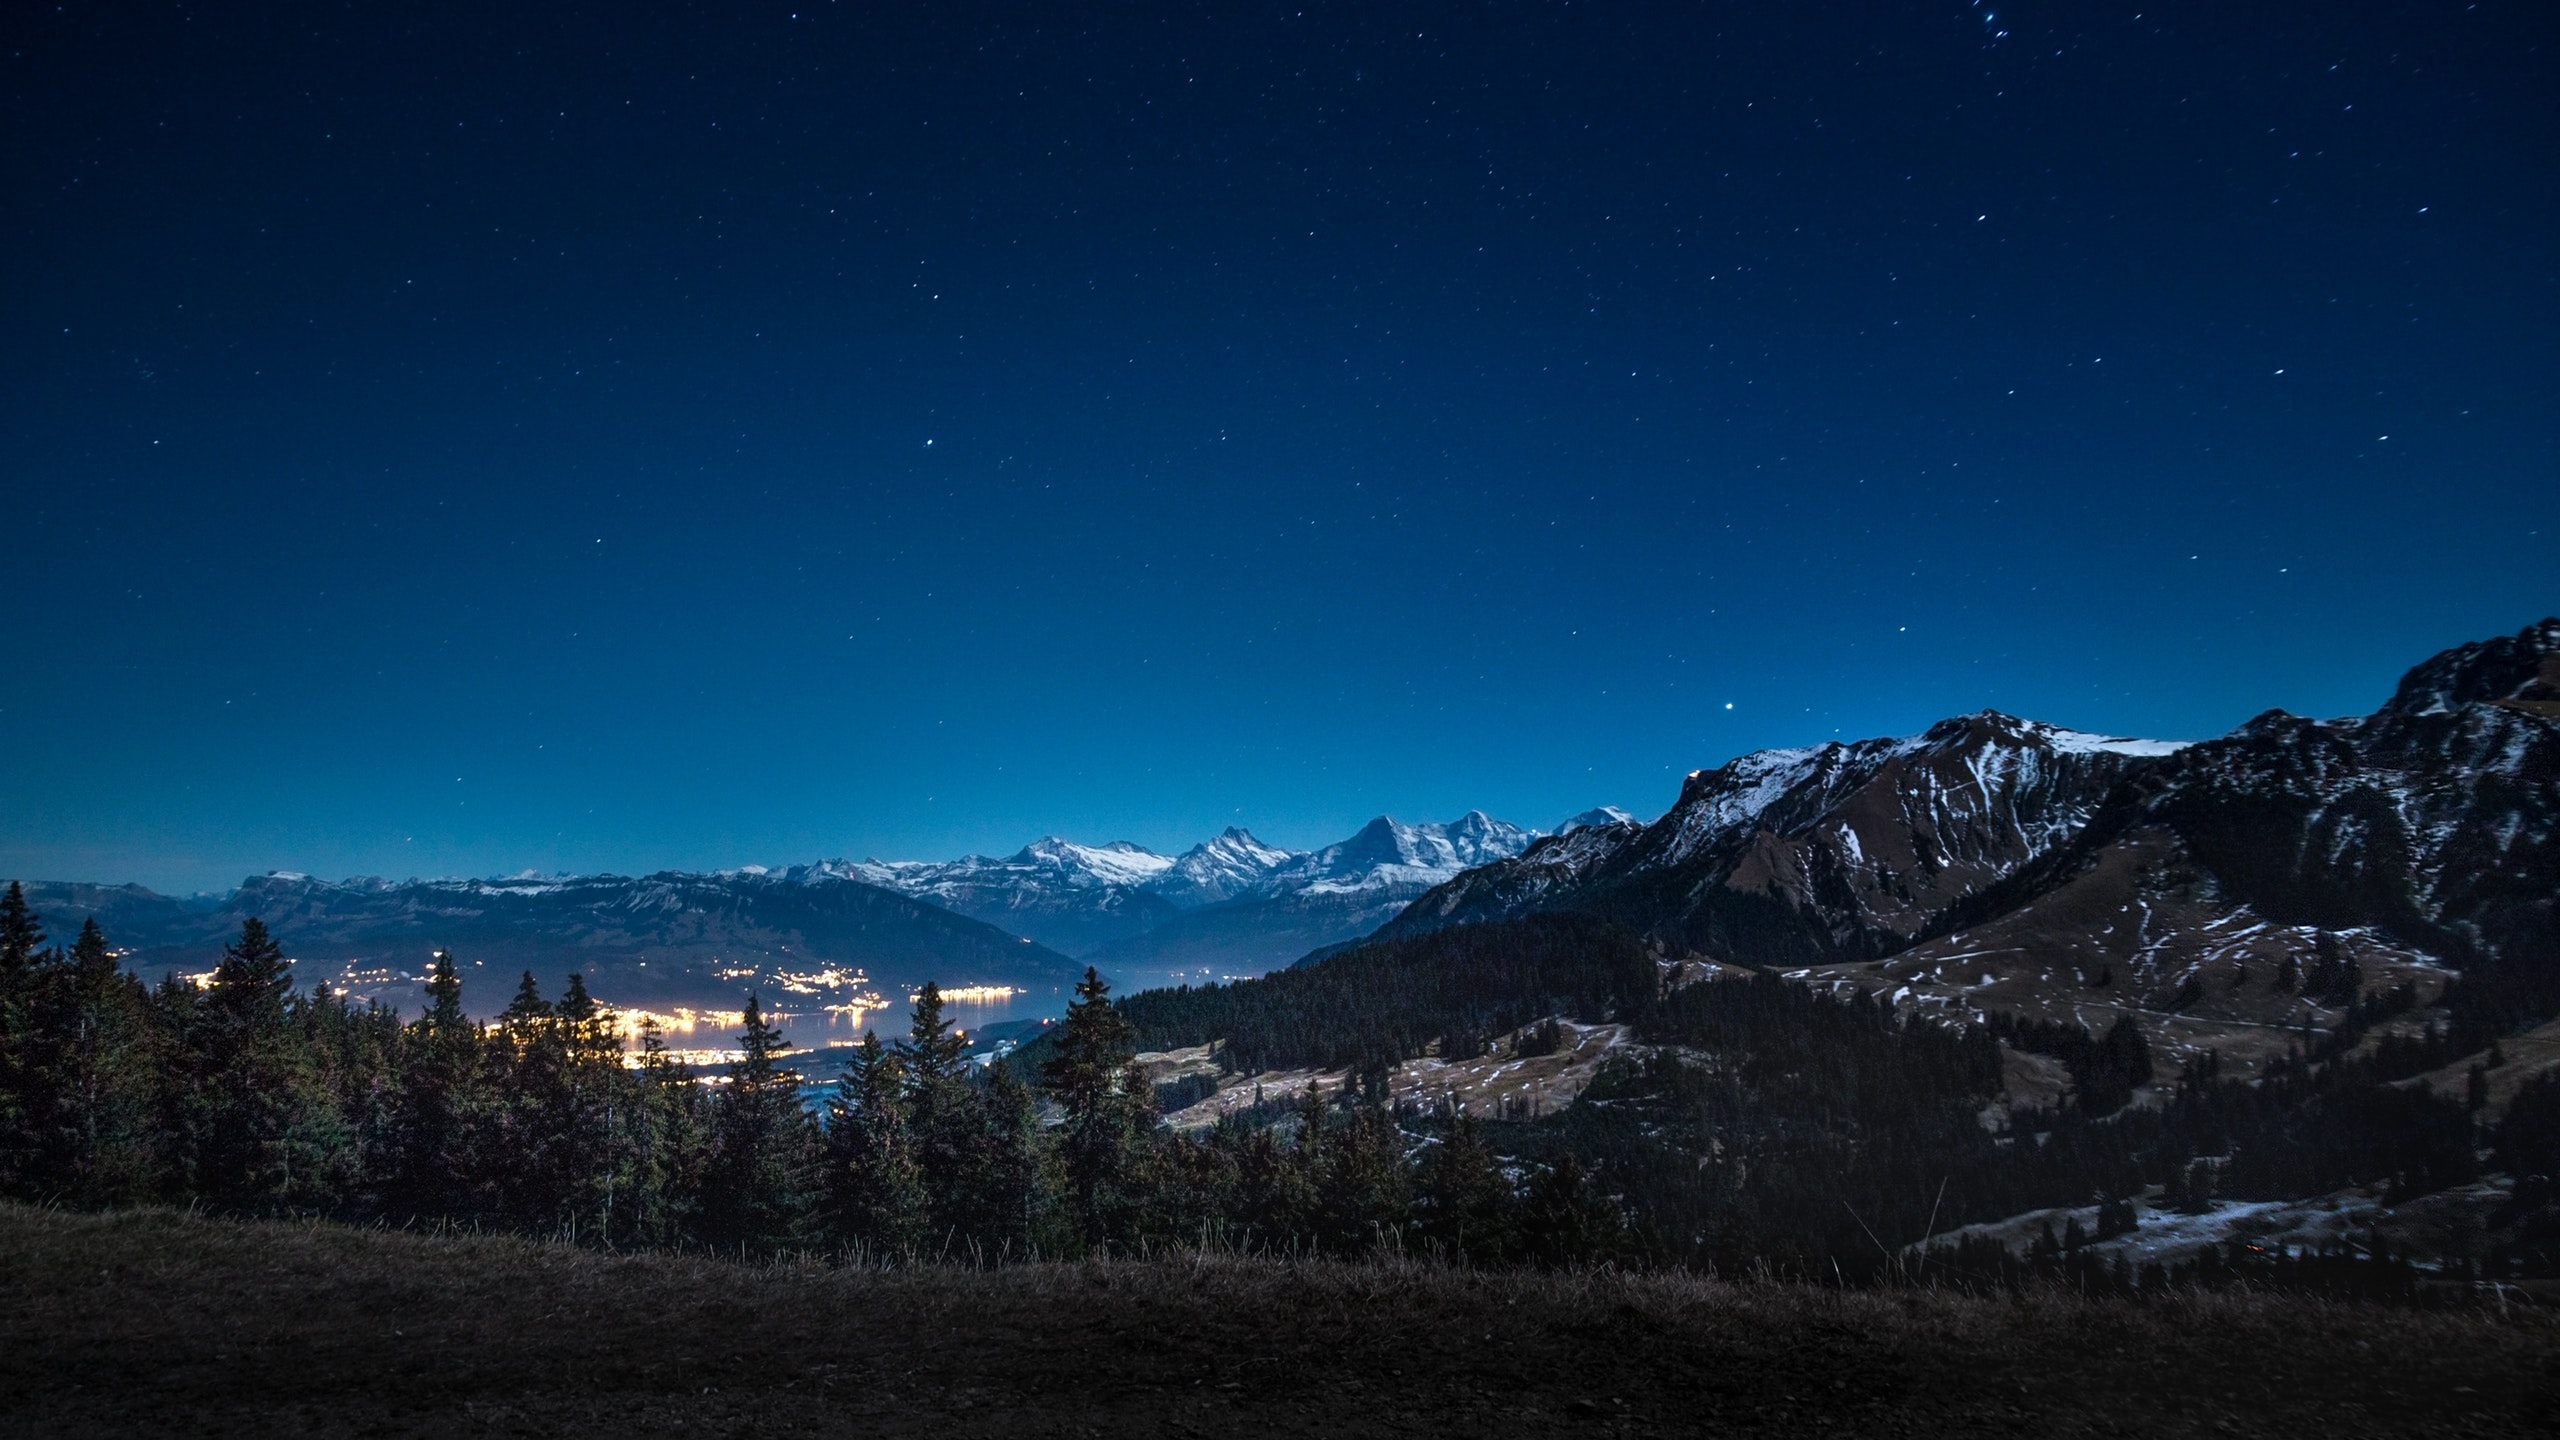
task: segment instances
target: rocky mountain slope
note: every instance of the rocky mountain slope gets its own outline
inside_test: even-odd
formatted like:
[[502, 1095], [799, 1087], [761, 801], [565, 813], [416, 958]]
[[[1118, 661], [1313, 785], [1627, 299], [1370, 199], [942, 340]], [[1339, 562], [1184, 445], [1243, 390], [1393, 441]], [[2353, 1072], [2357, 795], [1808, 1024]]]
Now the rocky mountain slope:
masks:
[[2095, 737], [1988, 712], [1945, 721], [1916, 737], [1756, 753], [1689, 777], [1679, 803], [1656, 823], [1583, 826], [1434, 889], [1381, 931], [1389, 936], [1554, 910], [1602, 914], [1647, 935], [1667, 954], [1780, 970], [1964, 1012], [2075, 1021], [2097, 1031], [2131, 1016], [2169, 1060], [2213, 1050], [2244, 1069], [2339, 1027], [2359, 1001], [2387, 1033], [2444, 1021], [2484, 1031], [2560, 1009], [2560, 619], [2443, 653], [2414, 668], [2374, 714], [2323, 722], [2272, 710], [2218, 739], [2190, 744]]
[[2119, 995], [2095, 997], [2194, 1024], [2335, 1025], [2356, 991], [2282, 982], [2327, 960], [2354, 961], [2364, 992], [2406, 982], [2421, 1005], [2445, 994], [2451, 975], [2462, 974], [2463, 1022], [2485, 1030], [2560, 1007], [2560, 630], [2556, 619], [2511, 636], [2449, 650], [2413, 669], [2373, 715], [2319, 722], [2273, 710], [2126, 780], [2073, 841], [1939, 915], [1920, 944], [1887, 967], [1898, 981], [1921, 969], [1971, 973], [1992, 956], [2036, 956], [2037, 968], [2108, 980]]
[[2177, 743], [2094, 736], [1987, 711], [1942, 722], [1919, 736], [1757, 752], [1688, 777], [1678, 803], [1650, 826], [1624, 821], [1587, 825], [1538, 843], [1518, 857], [1470, 872], [1432, 891], [1387, 927], [1390, 935], [1558, 908], [1604, 914], [1684, 951], [1760, 964], [1797, 965], [1876, 957], [1907, 946], [1947, 906], [1996, 882], [2076, 836], [2124, 777], [2179, 750]]

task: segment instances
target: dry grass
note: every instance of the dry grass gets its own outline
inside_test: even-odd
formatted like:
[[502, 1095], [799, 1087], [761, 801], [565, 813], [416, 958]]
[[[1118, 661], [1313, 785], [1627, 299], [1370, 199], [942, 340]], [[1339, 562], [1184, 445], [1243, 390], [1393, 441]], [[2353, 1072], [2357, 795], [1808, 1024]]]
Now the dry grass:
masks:
[[1416, 1264], [1281, 1263], [1199, 1255], [1133, 1262], [879, 1271], [802, 1262], [749, 1267], [698, 1256], [613, 1256], [505, 1238], [377, 1233], [331, 1225], [241, 1224], [152, 1211], [91, 1217], [0, 1206], [0, 1431], [10, 1435], [874, 1434], [1001, 1435], [1711, 1433], [2445, 1435], [2554, 1434], [2560, 1319], [2546, 1310], [2426, 1312], [2248, 1296], [2193, 1296], [2148, 1305], [2084, 1303], [2061, 1294], [1988, 1301], [1934, 1293], [1855, 1294], [1674, 1276], [1475, 1274]]

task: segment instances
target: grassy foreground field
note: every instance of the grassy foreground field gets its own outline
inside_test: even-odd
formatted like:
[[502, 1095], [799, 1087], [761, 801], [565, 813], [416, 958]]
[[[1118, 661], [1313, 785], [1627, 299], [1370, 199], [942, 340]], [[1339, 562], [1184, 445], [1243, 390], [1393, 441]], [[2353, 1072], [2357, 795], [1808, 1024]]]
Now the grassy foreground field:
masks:
[[1856, 1294], [1608, 1273], [1478, 1275], [1414, 1265], [1249, 1262], [1223, 1258], [883, 1272], [805, 1264], [750, 1267], [693, 1256], [615, 1256], [501, 1238], [388, 1234], [328, 1225], [233, 1223], [160, 1212], [78, 1215], [0, 1205], [0, 1434], [25, 1437], [118, 1435], [1247, 1435], [1651, 1433], [2489, 1435], [2560, 1434], [2560, 1317], [2547, 1310], [2424, 1312], [2251, 1295], [2090, 1304], [2059, 1295], [1984, 1301], [1937, 1293]]

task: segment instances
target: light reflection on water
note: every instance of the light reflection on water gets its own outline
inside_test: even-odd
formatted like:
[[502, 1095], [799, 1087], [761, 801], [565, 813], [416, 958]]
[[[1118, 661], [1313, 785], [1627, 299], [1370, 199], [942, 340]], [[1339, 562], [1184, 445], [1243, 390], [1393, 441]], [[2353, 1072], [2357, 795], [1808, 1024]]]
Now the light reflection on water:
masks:
[[[774, 1010], [767, 1015], [794, 1048], [789, 1054], [794, 1066], [807, 1072], [810, 1078], [832, 1080], [845, 1052], [859, 1044], [866, 1031], [877, 1032], [884, 1045], [906, 1037], [912, 1021], [912, 1004], [902, 998], [883, 1008], [853, 1012], [845, 1007]], [[1063, 986], [1045, 993], [1020, 990], [1007, 996], [946, 1000], [943, 1015], [964, 1033], [1011, 1021], [1056, 1017], [1071, 997]], [[721, 1043], [735, 1047], [734, 1034]]]
[[[625, 1040], [637, 1051], [637, 1019], [645, 1012], [660, 1021], [662, 1042], [676, 1058], [704, 1072], [717, 1073], [736, 1057], [744, 1001], [750, 987], [758, 994], [767, 1019], [791, 1046], [785, 1060], [813, 1083], [833, 1083], [845, 1056], [869, 1030], [887, 1044], [908, 1034], [913, 1009], [907, 985], [862, 981], [857, 970], [846, 983], [827, 986], [818, 994], [801, 994], [777, 984], [757, 984], [726, 993], [708, 989], [686, 1002], [665, 999], [618, 1004], [611, 979], [593, 982], [600, 1001], [625, 1016]], [[946, 989], [945, 1016], [966, 1034], [1015, 1022], [1059, 1018], [1072, 997], [1069, 984], [1009, 991], [961, 984]], [[334, 987], [356, 1003], [380, 1002], [410, 1020], [426, 1008], [421, 975], [362, 972], [350, 965]], [[1206, 972], [1130, 971], [1113, 976], [1115, 996], [1181, 983], [1200, 984], [1212, 978]], [[489, 1000], [493, 985], [466, 988], [466, 1003]], [[878, 999], [876, 1006], [849, 1002]]]

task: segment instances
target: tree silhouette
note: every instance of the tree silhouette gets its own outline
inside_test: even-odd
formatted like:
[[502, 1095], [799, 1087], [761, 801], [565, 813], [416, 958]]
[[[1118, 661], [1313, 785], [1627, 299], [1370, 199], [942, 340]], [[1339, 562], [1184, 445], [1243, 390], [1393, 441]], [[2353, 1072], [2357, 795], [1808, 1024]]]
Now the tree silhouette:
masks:
[[812, 1119], [799, 1098], [800, 1077], [781, 1062], [790, 1046], [762, 1016], [759, 998], [749, 996], [744, 1014], [740, 1056], [713, 1105], [711, 1158], [704, 1202], [704, 1221], [715, 1242], [766, 1250], [805, 1239], [812, 1197], [807, 1184], [815, 1149]]
[[1040, 1069], [1044, 1086], [1063, 1111], [1060, 1148], [1073, 1221], [1088, 1244], [1130, 1231], [1132, 1219], [1124, 1213], [1137, 1201], [1130, 1191], [1139, 1146], [1153, 1126], [1152, 1091], [1134, 1065], [1134, 1030], [1108, 999], [1109, 985], [1089, 966], [1054, 1036], [1055, 1051]]

